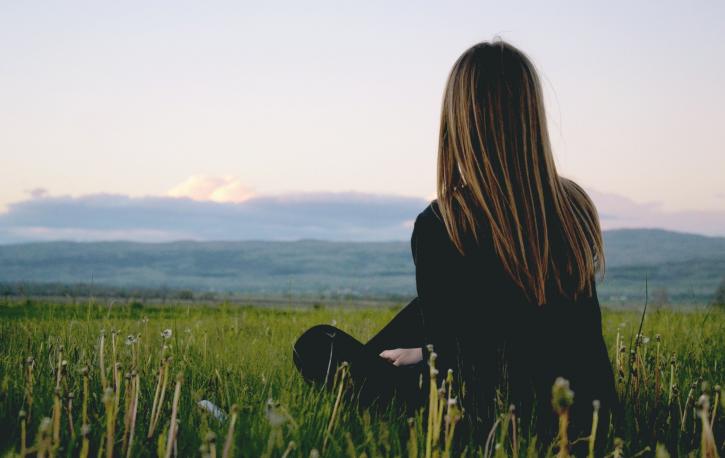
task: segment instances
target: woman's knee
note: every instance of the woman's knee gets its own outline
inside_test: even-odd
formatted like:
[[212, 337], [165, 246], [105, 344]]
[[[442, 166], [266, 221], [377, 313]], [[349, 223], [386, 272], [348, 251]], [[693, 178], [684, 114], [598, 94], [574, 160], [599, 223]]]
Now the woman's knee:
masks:
[[333, 342], [335, 337], [340, 331], [335, 327], [328, 325], [316, 325], [306, 331], [298, 338], [293, 347], [293, 360], [298, 369], [305, 379], [313, 381], [324, 381], [327, 372], [333, 350]]

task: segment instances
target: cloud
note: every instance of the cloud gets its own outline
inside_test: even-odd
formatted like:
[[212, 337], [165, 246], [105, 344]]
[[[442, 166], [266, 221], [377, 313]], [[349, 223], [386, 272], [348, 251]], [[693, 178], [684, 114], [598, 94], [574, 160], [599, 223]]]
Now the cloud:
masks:
[[98, 194], [75, 197], [41, 197], [10, 204], [7, 212], [0, 215], [0, 243], [10, 243], [41, 240], [125, 240], [146, 241], [197, 240], [295, 240], [307, 238], [329, 240], [402, 240], [410, 238], [410, 221], [428, 204], [424, 199], [354, 193], [310, 193], [275, 196], [255, 196], [238, 203], [194, 200], [186, 197], [147, 197], [135, 198], [122, 195]]
[[38, 187], [39, 188], [34, 188], [27, 191], [31, 198], [35, 199], [36, 198], [40, 198], [45, 196], [48, 195], [48, 190], [44, 188]]
[[[65, 196], [51, 196], [46, 193], [34, 193], [35, 197], [11, 204], [5, 213], [0, 213], [0, 243], [53, 240], [128, 240], [156, 242], [178, 240], [290, 240], [306, 239], [372, 241], [409, 239], [415, 217], [428, 203], [427, 199], [356, 193], [297, 193], [273, 196], [235, 194], [238, 182], [232, 179], [212, 180], [206, 179], [187, 180], [186, 194], [177, 190], [182, 197], [160, 196], [138, 197], [110, 194], [96, 194], [77, 197]], [[657, 228], [710, 235], [725, 235], [725, 211], [717, 212], [693, 211], [666, 212], [656, 203], [640, 204], [622, 196], [589, 191], [599, 210], [603, 229], [628, 228]], [[229, 189], [229, 195], [222, 194], [224, 189]]]
[[228, 202], [240, 203], [245, 201], [254, 196], [254, 192], [249, 188], [242, 184], [239, 179], [232, 177], [219, 177], [204, 175], [194, 175], [168, 191], [167, 195], [171, 197], [184, 197], [199, 201]]
[[668, 211], [663, 210], [661, 204], [656, 202], [640, 203], [619, 195], [589, 190], [588, 192], [597, 207], [603, 229], [632, 228], [658, 228], [675, 231], [695, 233], [714, 236], [725, 236], [725, 210], [719, 211], [700, 211], [696, 210]]

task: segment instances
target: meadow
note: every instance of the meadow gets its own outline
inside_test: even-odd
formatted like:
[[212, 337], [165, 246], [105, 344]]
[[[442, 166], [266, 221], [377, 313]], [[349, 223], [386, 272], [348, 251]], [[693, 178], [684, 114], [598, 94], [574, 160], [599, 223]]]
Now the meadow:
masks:
[[[230, 304], [145, 306], [139, 303], [91, 302], [73, 305], [29, 300], [0, 304], [0, 449], [2, 456], [36, 455], [41, 456], [253, 456], [298, 457], [331, 456], [536, 456], [535, 439], [520, 434], [520, 419], [502, 403], [499, 419], [487, 443], [472, 443], [454, 435], [462, 413], [445, 382], [441, 393], [431, 392], [429, 407], [409, 418], [397, 408], [373, 412], [357, 408], [350, 398], [345, 366], [338, 369], [336, 387], [331, 393], [306, 385], [297, 374], [290, 353], [295, 338], [307, 327], [320, 323], [333, 323], [364, 341], [394, 315], [398, 307], [304, 307], [268, 308]], [[725, 446], [725, 403], [719, 389], [725, 380], [725, 312], [712, 308], [683, 312], [662, 309], [646, 313], [641, 332], [639, 312], [603, 310], [605, 336], [624, 409], [623, 427], [615, 434], [611, 428], [607, 437], [568, 438], [564, 434], [542, 452], [565, 457], [571, 442], [601, 443], [608, 456], [718, 456]], [[554, 390], [557, 411], [564, 426], [571, 395], [564, 382]]]

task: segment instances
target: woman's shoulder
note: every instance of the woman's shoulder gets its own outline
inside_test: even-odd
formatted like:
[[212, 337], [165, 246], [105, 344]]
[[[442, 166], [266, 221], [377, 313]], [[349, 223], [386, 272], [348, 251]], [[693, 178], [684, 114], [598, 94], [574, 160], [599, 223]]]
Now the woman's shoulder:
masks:
[[417, 215], [414, 226], [414, 234], [417, 232], [424, 231], [428, 234], [443, 235], [447, 235], [445, 224], [439, 208], [437, 199], [432, 201]]
[[443, 221], [440, 212], [437, 199], [434, 199], [417, 215], [416, 222], [420, 222], [424, 224], [434, 224], [436, 223], [443, 224]]

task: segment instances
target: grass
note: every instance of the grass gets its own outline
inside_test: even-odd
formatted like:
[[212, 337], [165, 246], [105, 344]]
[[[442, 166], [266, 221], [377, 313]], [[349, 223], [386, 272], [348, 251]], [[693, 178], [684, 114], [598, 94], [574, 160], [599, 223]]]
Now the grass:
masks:
[[[459, 412], [456, 402], [444, 402], [432, 391], [430, 407], [410, 420], [394, 409], [375, 413], [354, 408], [345, 394], [349, 387], [342, 367], [334, 392], [321, 392], [305, 384], [297, 374], [291, 359], [291, 344], [303, 330], [317, 323], [333, 323], [364, 341], [392, 318], [397, 308], [260, 308], [229, 305], [148, 307], [100, 304], [76, 305], [31, 302], [0, 304], [0, 452], [14, 457], [23, 451], [48, 456], [321, 456], [479, 456], [489, 451], [497, 456], [530, 455], [533, 438], [521, 437], [514, 412], [503, 409], [489, 446], [451, 440]], [[712, 456], [723, 449], [725, 437], [725, 405], [715, 386], [725, 383], [725, 313], [717, 310], [682, 312], [659, 310], [646, 316], [641, 339], [636, 337], [640, 317], [633, 312], [604, 310], [604, 329], [626, 414], [620, 438], [600, 437], [611, 456], [660, 456], [667, 451], [673, 456]], [[562, 435], [548, 453], [566, 457], [567, 443], [576, 439]], [[197, 404], [206, 399], [221, 409], [220, 420]], [[567, 401], [556, 401], [561, 423], [566, 424]], [[568, 399], [565, 385], [556, 388]]]

